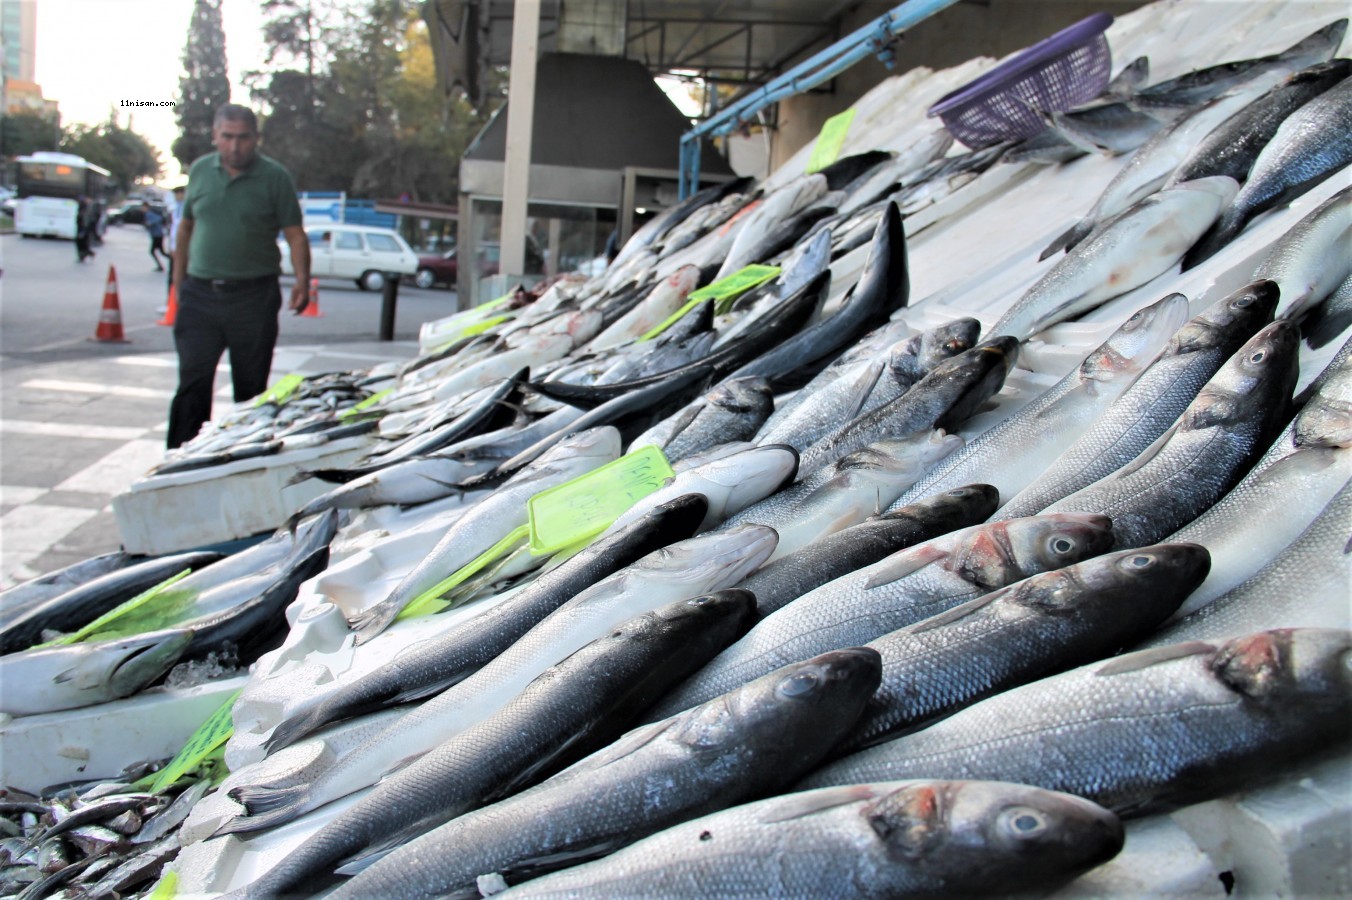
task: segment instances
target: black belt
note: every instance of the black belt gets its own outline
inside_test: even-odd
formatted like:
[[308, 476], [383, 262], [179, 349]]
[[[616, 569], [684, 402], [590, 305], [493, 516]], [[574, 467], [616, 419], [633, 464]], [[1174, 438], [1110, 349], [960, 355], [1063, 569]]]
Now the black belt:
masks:
[[263, 286], [277, 281], [277, 275], [265, 275], [253, 278], [239, 279], [206, 279], [193, 276], [188, 277], [203, 288], [218, 292], [226, 292], [239, 291]]

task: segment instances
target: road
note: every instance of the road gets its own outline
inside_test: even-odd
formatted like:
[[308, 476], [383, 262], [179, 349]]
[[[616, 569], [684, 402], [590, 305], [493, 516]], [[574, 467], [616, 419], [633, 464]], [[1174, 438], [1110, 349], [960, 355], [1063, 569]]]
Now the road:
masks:
[[[156, 324], [165, 296], [165, 274], [154, 270], [145, 233], [139, 226], [112, 226], [92, 262], [77, 263], [72, 242], [0, 236], [0, 490], [0, 588], [120, 546], [110, 501], [163, 455], [165, 415], [176, 381], [172, 329]], [[381, 296], [327, 280], [320, 285], [320, 317], [284, 315], [271, 380], [287, 373], [366, 368], [381, 360], [415, 356], [420, 325], [455, 312], [455, 292], [400, 285], [394, 342], [378, 342]], [[110, 267], [115, 267], [121, 320], [128, 343], [93, 342]], [[230, 401], [228, 367], [218, 369], [218, 409]]]

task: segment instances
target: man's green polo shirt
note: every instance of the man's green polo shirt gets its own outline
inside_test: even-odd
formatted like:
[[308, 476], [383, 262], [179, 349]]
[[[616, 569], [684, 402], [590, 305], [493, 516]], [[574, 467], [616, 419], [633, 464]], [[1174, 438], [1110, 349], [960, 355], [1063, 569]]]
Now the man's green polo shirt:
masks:
[[188, 275], [204, 279], [242, 279], [279, 274], [281, 256], [276, 242], [282, 228], [303, 223], [293, 179], [284, 167], [270, 158], [258, 155], [249, 167], [232, 179], [222, 166], [218, 152], [197, 159], [191, 166], [182, 217], [194, 221], [189, 250]]

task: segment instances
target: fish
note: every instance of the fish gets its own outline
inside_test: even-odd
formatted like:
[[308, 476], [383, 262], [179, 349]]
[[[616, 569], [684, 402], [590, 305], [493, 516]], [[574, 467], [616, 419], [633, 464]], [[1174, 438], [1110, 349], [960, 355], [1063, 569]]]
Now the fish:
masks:
[[983, 698], [1054, 673], [1110, 657], [1124, 647], [1133, 647], [1161, 625], [1205, 578], [1212, 564], [1207, 550], [1199, 544], [1169, 543], [1106, 554], [1033, 576], [866, 643], [883, 657], [883, 681], [854, 729], [839, 749], [842, 754], [875, 745], [921, 727]]
[[769, 561], [780, 559], [814, 542], [884, 511], [892, 501], [940, 461], [962, 445], [962, 438], [937, 430], [933, 432], [920, 432], [908, 439], [880, 441], [845, 456], [832, 467], [832, 476], [820, 485], [797, 485], [792, 489], [780, 491], [730, 517], [722, 527], [728, 528], [753, 522], [774, 528], [780, 539]]
[[457, 494], [464, 490], [460, 486], [475, 476], [487, 473], [498, 464], [493, 459], [463, 459], [447, 457], [427, 456], [405, 459], [348, 481], [304, 504], [288, 519], [288, 528], [295, 521], [329, 510], [353, 510], [385, 505], [412, 505], [428, 502]]
[[1341, 629], [1295, 629], [1256, 632], [1221, 642], [1193, 641], [1129, 653], [1016, 687], [979, 702], [931, 726], [829, 763], [796, 784], [797, 791], [886, 779], [954, 777], [1003, 780], [1077, 794], [1128, 818], [1165, 811], [1261, 783], [1301, 758], [1346, 746], [1351, 735], [1346, 723], [1352, 712], [1352, 675], [1345, 663], [1352, 646], [1352, 633]]
[[693, 536], [707, 511], [708, 502], [701, 494], [686, 494], [652, 508], [649, 512], [544, 573], [516, 594], [447, 632], [404, 648], [385, 664], [341, 686], [276, 725], [264, 744], [269, 755], [330, 723], [398, 703], [420, 699], [445, 689], [492, 660], [552, 611], [587, 588], [662, 547]]
[[1187, 271], [1209, 258], [1232, 240], [1257, 214], [1286, 204], [1352, 163], [1352, 142], [1345, 137], [1352, 128], [1352, 79], [1345, 80], [1313, 98], [1287, 117], [1254, 161], [1245, 184], [1225, 208], [1212, 228], [1201, 237], [1183, 258], [1183, 270]]
[[670, 603], [623, 623], [543, 672], [505, 707], [386, 779], [367, 796], [326, 825], [248, 890], [250, 896], [270, 896], [300, 885], [346, 857], [392, 848], [483, 804], [514, 793], [613, 741], [631, 726], [633, 717], [670, 687], [740, 635], [750, 625], [755, 599], [745, 591], [730, 590]]
[[158, 557], [113, 570], [32, 607], [0, 628], [0, 655], [28, 649], [41, 642], [45, 631], [73, 632], [143, 592], [184, 571], [206, 567], [224, 558], [224, 554], [212, 551], [193, 551]]
[[1292, 542], [1252, 576], [1204, 606], [1163, 629], [1146, 642], [1146, 646], [1198, 640], [1220, 640], [1259, 629], [1297, 626], [1352, 628], [1352, 505], [1352, 481], [1344, 485], [1308, 527]]
[[324, 803], [365, 787], [500, 709], [543, 670], [624, 621], [661, 604], [731, 587], [764, 561], [772, 551], [776, 538], [772, 530], [759, 526], [748, 526], [731, 532], [698, 536], [660, 549], [581, 592], [549, 614], [489, 663], [408, 713], [351, 752], [335, 760], [329, 752], [326, 765], [306, 783], [285, 787], [243, 784], [230, 790], [230, 796], [245, 806], [245, 814], [226, 821], [215, 832], [223, 834], [274, 827]]
[[865, 332], [884, 323], [897, 310], [906, 306], [909, 300], [909, 272], [905, 234], [898, 208], [889, 202], [875, 230], [863, 271], [841, 309], [834, 314], [805, 328], [734, 371], [730, 377], [763, 376], [779, 387], [803, 383], [841, 350], [858, 340]]
[[628, 313], [610, 325], [587, 344], [584, 349], [594, 352], [609, 349], [639, 338], [660, 324], [684, 304], [687, 296], [697, 286], [700, 274], [697, 266], [687, 265], [662, 281]]
[[1014, 414], [968, 441], [962, 448], [937, 463], [928, 473], [892, 503], [898, 507], [930, 494], [977, 480], [994, 485], [1003, 497], [1013, 497], [1035, 479], [1056, 456], [1086, 432], [1102, 412], [1109, 407], [1162, 351], [1167, 341], [1187, 320], [1188, 300], [1176, 292], [1136, 311], [1066, 376]]
[[1100, 515], [1070, 515], [1020, 519], [998, 524], [972, 526], [900, 551], [879, 562], [822, 585], [761, 620], [752, 630], [666, 697], [649, 715], [654, 719], [685, 709], [785, 664], [840, 647], [862, 645], [896, 629], [910, 625], [1036, 573], [1058, 568], [1105, 552], [1112, 543], [1111, 523]]
[[[505, 898], [583, 898], [596, 896], [717, 898], [753, 896], [807, 899], [848, 895], [864, 897], [969, 896], [1035, 891], [1042, 894], [1113, 858], [1125, 843], [1122, 822], [1109, 811], [1073, 795], [999, 782], [917, 780], [823, 788], [741, 805], [674, 826], [598, 860], [526, 882], [504, 894]], [[783, 858], [787, 865], [765, 864]]]
[[1339, 58], [1318, 63], [1289, 76], [1218, 126], [1198, 142], [1189, 155], [1169, 177], [1167, 185], [1213, 175], [1226, 175], [1243, 184], [1259, 152], [1273, 137], [1284, 120], [1303, 105], [1352, 74], [1352, 60]]
[[40, 575], [0, 592], [0, 627], [6, 624], [28, 609], [99, 577], [126, 566], [135, 558], [121, 550], [84, 559], [63, 568]]
[[1204, 584], [1198, 588], [1173, 618], [1180, 618], [1198, 610], [1252, 576], [1301, 534], [1352, 477], [1352, 360], [1330, 368], [1331, 373], [1284, 434], [1246, 476], [1218, 502], [1171, 536], [1169, 540], [1197, 542], [1207, 547], [1217, 564]]
[[1281, 287], [1281, 315], [1298, 320], [1336, 291], [1352, 274], [1352, 256], [1345, 252], [1352, 235], [1352, 184], [1335, 193], [1299, 221], [1271, 246], [1254, 271], [1253, 278], [1273, 280]]
[[774, 493], [793, 479], [798, 463], [798, 455], [792, 448], [779, 445], [765, 445], [741, 449], [727, 455], [720, 455], [677, 473], [654, 492], [640, 499], [616, 519], [602, 535], [609, 534], [626, 526], [659, 505], [686, 494], [697, 493], [706, 497], [708, 504], [707, 512], [699, 530], [705, 531], [723, 522], [736, 513]]
[[566, 482], [618, 457], [620, 449], [619, 433], [607, 426], [582, 432], [557, 444], [540, 455], [537, 461], [514, 476], [458, 519], [438, 542], [430, 553], [404, 577], [388, 597], [349, 620], [356, 634], [356, 643], [360, 645], [382, 632], [409, 603], [491, 547], [517, 527], [526, 523], [526, 500], [545, 488]]
[[996, 322], [989, 334], [1012, 335], [1021, 341], [1055, 324], [1077, 316], [1145, 284], [1174, 267], [1237, 193], [1237, 182], [1223, 175], [1191, 181], [1154, 193], [1105, 223], [1041, 276]]
[[238, 461], [275, 455], [281, 452], [284, 446], [282, 440], [268, 440], [255, 442], [238, 444], [229, 449], [215, 452], [194, 452], [154, 465], [146, 474], [155, 477], [219, 466]]
[[164, 675], [179, 659], [192, 641], [193, 635], [189, 629], [179, 629], [167, 634], [161, 632], [102, 642], [82, 643], [16, 652], [0, 656], [0, 712], [21, 716], [76, 708], [112, 701], [135, 693]]
[[1349, 22], [1345, 17], [1333, 21], [1277, 54], [1225, 63], [1189, 72], [1176, 78], [1142, 88], [1134, 93], [1133, 102], [1141, 108], [1151, 110], [1191, 106], [1207, 101], [1266, 72], [1282, 72], [1298, 70], [1333, 57], [1342, 42]]
[[622, 265], [641, 251], [662, 240], [699, 209], [716, 205], [730, 197], [744, 193], [753, 184], [753, 179], [745, 176], [713, 184], [693, 194], [689, 197], [659, 213], [634, 232], [620, 249], [611, 265]]
[[754, 377], [742, 379], [729, 377], [691, 404], [641, 434], [629, 444], [629, 452], [648, 444], [661, 448], [669, 461], [682, 459], [723, 443], [748, 440], [754, 436], [774, 409], [773, 393], [769, 383], [764, 378]]
[[1285, 424], [1297, 375], [1298, 331], [1288, 320], [1277, 320], [1257, 333], [1207, 383], [1169, 431], [1125, 467], [1048, 506], [1046, 512], [1097, 512], [1112, 518], [1117, 550], [1157, 542], [1199, 516], [1235, 484]]
[[1083, 151], [1121, 155], [1137, 149], [1162, 129], [1166, 123], [1159, 118], [1139, 111], [1128, 102], [1114, 102], [1063, 112], [1043, 113], [1052, 129], [1074, 147]]
[[1349, 272], [1348, 278], [1309, 313], [1302, 323], [1302, 332], [1307, 345], [1313, 349], [1320, 349], [1335, 340], [1352, 326], [1352, 272]]
[[532, 789], [456, 819], [394, 851], [340, 887], [334, 898], [380, 895], [473, 897], [477, 877], [495, 872], [512, 884], [565, 864], [597, 856], [679, 822], [775, 791], [813, 767], [858, 715], [867, 696], [877, 687], [879, 663], [875, 652], [850, 647], [790, 666], [686, 713], [636, 729]]
[[1274, 281], [1257, 281], [1244, 286], [1211, 304], [1173, 335], [1162, 352], [1077, 441], [1058, 456], [1035, 480], [1005, 502], [994, 518], [1003, 519], [1036, 514], [1061, 499], [1125, 466], [1167, 431], [1226, 360], [1273, 318], [1280, 294]]
[[715, 276], [715, 280], [725, 277], [758, 260], [751, 253], [774, 226], [804, 209], [823, 196], [827, 190], [827, 179], [820, 173], [799, 177], [766, 196], [762, 202], [739, 221], [733, 242], [721, 266]]
[[983, 522], [998, 506], [998, 493], [992, 486], [977, 484], [937, 493], [891, 512], [871, 517], [860, 523], [813, 541], [801, 549], [765, 564], [737, 586], [756, 596], [758, 618], [765, 618], [791, 601], [828, 582], [876, 562], [896, 552], [947, 533]]
[[983, 342], [938, 364], [902, 395], [847, 422], [821, 438], [800, 455], [799, 479], [807, 477], [854, 451], [883, 438], [908, 436], [918, 431], [939, 428], [951, 430], [1000, 389], [1017, 356], [1019, 342], [1013, 337], [1002, 336]]

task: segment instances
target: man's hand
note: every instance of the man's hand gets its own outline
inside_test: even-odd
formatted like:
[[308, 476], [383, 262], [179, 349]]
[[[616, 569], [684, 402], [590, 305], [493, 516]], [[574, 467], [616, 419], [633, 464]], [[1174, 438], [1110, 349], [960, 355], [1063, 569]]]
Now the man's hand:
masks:
[[289, 308], [297, 315], [303, 312], [309, 304], [309, 288], [308, 281], [304, 283], [298, 280], [291, 286], [291, 294], [289, 302]]
[[302, 227], [297, 225], [283, 228], [283, 235], [288, 244], [295, 281], [292, 287], [289, 307], [297, 316], [309, 305], [309, 293], [311, 262], [309, 242]]

